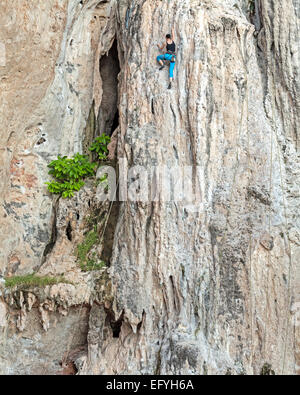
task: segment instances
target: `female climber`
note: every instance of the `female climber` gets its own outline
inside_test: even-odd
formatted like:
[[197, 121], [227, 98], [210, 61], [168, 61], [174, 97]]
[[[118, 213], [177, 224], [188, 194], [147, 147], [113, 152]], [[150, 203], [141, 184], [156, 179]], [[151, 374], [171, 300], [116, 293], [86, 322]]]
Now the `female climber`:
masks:
[[162, 61], [166, 60], [170, 61], [170, 67], [169, 71], [170, 77], [170, 82], [168, 88], [170, 90], [172, 86], [172, 82], [174, 78], [174, 72], [176, 57], [176, 46], [174, 40], [175, 39], [174, 28], [172, 28], [172, 38], [170, 34], [166, 34], [166, 43], [165, 43], [161, 46], [157, 45], [158, 47], [161, 51], [165, 48], [166, 52], [164, 55], [158, 55], [157, 60], [161, 66], [158, 70], [163, 70], [165, 66], [164, 62]]

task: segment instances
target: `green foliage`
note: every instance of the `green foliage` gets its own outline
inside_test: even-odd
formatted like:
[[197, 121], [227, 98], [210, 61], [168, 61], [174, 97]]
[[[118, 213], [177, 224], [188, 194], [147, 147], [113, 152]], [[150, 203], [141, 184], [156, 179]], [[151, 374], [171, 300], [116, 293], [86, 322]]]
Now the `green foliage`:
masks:
[[87, 264], [81, 264], [80, 267], [82, 271], [87, 272], [93, 271], [100, 270], [105, 267], [106, 267], [106, 263], [103, 261], [98, 262], [98, 264], [95, 260], [91, 259], [88, 259], [86, 263]]
[[250, 15], [250, 16], [254, 16], [255, 12], [255, 0], [248, 0], [248, 11]]
[[69, 158], [66, 156], [62, 157], [58, 156], [58, 159], [51, 162], [48, 166], [50, 169], [49, 174], [53, 176], [57, 181], [47, 182], [49, 192], [56, 194], [62, 195], [63, 198], [69, 198], [74, 196], [74, 192], [80, 190], [84, 184], [83, 178], [84, 179], [91, 176], [95, 174], [95, 168], [96, 164], [89, 162], [88, 157], [84, 155], [77, 153], [73, 158]]
[[99, 237], [96, 229], [95, 229], [86, 234], [84, 242], [79, 244], [77, 248], [77, 255], [79, 262], [80, 267], [82, 271], [86, 272], [95, 270], [99, 270], [106, 266], [105, 262], [101, 261], [97, 263], [97, 257], [95, 252], [92, 254], [92, 258], [89, 258], [89, 254], [94, 245], [99, 241]]
[[[74, 196], [74, 192], [79, 191], [84, 185], [84, 179], [94, 175], [96, 163], [91, 163], [87, 156], [77, 153], [71, 158], [58, 156], [58, 159], [51, 162], [48, 166], [50, 169], [49, 174], [52, 175], [55, 180], [51, 182], [46, 182], [49, 192], [60, 195], [64, 198], [69, 198]], [[103, 133], [101, 136], [96, 138], [89, 151], [96, 152], [100, 161], [103, 161], [107, 159], [108, 149], [107, 147], [110, 142], [111, 138]], [[101, 176], [100, 182], [103, 182], [107, 180], [107, 175]]]
[[91, 144], [90, 151], [95, 152], [98, 154], [98, 157], [100, 161], [103, 161], [107, 159], [108, 149], [107, 147], [111, 140], [110, 137], [103, 133], [101, 136], [97, 137], [92, 145]]
[[5, 280], [5, 286], [9, 288], [14, 288], [12, 287], [23, 285], [21, 286], [32, 287], [44, 287], [48, 285], [54, 285], [60, 283], [70, 283], [63, 278], [63, 276], [57, 278], [53, 277], [40, 277], [34, 274], [28, 274], [30, 275], [7, 277]]
[[59, 156], [57, 160], [52, 161], [48, 166], [52, 170], [48, 173], [52, 175], [57, 179], [63, 181], [67, 181], [69, 180], [74, 181], [78, 180], [87, 176], [93, 175], [94, 173], [95, 163], [90, 163], [87, 156], [77, 153], [74, 157], [70, 159], [65, 156], [62, 158]]
[[104, 174], [100, 177], [101, 178], [96, 179], [95, 185], [97, 186], [101, 184], [103, 184], [105, 187], [108, 186], [108, 174], [106, 173]]
[[79, 261], [80, 264], [85, 264], [85, 263], [87, 259], [87, 255], [98, 240], [99, 238], [97, 233], [96, 230], [91, 230], [85, 237], [85, 241], [84, 239], [83, 243], [79, 244], [77, 248], [77, 254]]
[[49, 192], [53, 193], [54, 194], [61, 194], [63, 198], [69, 198], [74, 196], [74, 191], [79, 191], [84, 184], [84, 182], [83, 181], [79, 181], [77, 182], [63, 182], [65, 183], [55, 182], [47, 183]]
[[107, 181], [108, 175], [107, 173], [106, 173], [102, 175], [99, 179], [100, 182], [103, 183]]
[[108, 174], [106, 173], [101, 176], [101, 177], [96, 180], [96, 184], [97, 188], [101, 183], [102, 185], [105, 193], [108, 194], [109, 190]]
[[265, 363], [262, 368], [261, 371], [260, 375], [263, 375], [268, 376], [273, 375], [273, 376], [275, 375], [275, 371], [273, 370], [271, 365], [269, 363]]

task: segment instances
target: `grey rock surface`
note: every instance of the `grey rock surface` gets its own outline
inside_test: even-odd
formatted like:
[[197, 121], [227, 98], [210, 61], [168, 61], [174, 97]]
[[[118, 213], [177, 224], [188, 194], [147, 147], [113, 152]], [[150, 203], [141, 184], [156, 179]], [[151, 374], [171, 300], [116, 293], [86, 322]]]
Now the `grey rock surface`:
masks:
[[[120, 0], [102, 1], [53, 0], [22, 8], [20, 1], [0, 6], [3, 29], [0, 40], [7, 43], [7, 66], [0, 69], [2, 128], [0, 135], [1, 188], [0, 193], [0, 273], [12, 275], [32, 273], [56, 275], [64, 273], [76, 285], [46, 290], [46, 294], [32, 290], [34, 302], [19, 303], [20, 295], [1, 287], [0, 316], [1, 350], [0, 371], [13, 374], [19, 371], [29, 374], [38, 373], [41, 360], [44, 374], [59, 373], [58, 363], [68, 354], [67, 362], [59, 372], [85, 374], [259, 374], [267, 363], [278, 374], [299, 374], [300, 245], [299, 82], [299, 5], [296, 1], [196, 0]], [[75, 251], [86, 230], [85, 218], [98, 207], [93, 188], [88, 185], [72, 202], [56, 201], [46, 192], [47, 163], [58, 155], [84, 151], [103, 125], [113, 126], [118, 96], [119, 125], [114, 134], [117, 161], [131, 167], [196, 167], [201, 192], [199, 201], [121, 201], [115, 218], [110, 224], [113, 243], [109, 269], [99, 275], [86, 275], [79, 271]], [[159, 72], [156, 62], [157, 46], [174, 25], [178, 56], [173, 87], [169, 91], [167, 68]], [[66, 340], [83, 304], [84, 310], [82, 329], [75, 331], [75, 340], [69, 348]], [[117, 61], [110, 48], [117, 45], [120, 71], [116, 81], [104, 76], [110, 64], [116, 77]], [[17, 359], [9, 356], [18, 336], [18, 327], [22, 329]], [[53, 225], [57, 228], [57, 240], [45, 257], [45, 249], [53, 240]], [[44, 303], [56, 303], [45, 319]], [[13, 15], [21, 31], [15, 33], [9, 14]], [[72, 240], [68, 239], [66, 232], [69, 221], [72, 225]], [[24, 349], [32, 361], [21, 360]], [[97, 253], [101, 255], [104, 247], [99, 243]], [[57, 314], [59, 325], [52, 327]], [[103, 223], [96, 228], [101, 234]], [[106, 202], [102, 209], [108, 213]]]

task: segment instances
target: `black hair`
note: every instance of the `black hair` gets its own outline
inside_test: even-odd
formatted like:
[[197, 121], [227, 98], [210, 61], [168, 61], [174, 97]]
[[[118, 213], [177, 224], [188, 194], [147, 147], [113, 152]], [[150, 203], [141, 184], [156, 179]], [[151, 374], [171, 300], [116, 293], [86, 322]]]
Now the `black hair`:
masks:
[[166, 37], [167, 39], [171, 39], [171, 35], [169, 34], [167, 34]]

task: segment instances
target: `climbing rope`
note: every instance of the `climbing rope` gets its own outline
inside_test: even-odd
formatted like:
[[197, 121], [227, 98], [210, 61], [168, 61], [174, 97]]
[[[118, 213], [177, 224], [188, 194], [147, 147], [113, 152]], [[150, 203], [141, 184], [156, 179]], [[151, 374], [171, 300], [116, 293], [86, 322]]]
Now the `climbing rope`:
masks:
[[[113, 198], [111, 202], [109, 210], [105, 219], [104, 228], [101, 236], [99, 240], [100, 244], [103, 240], [104, 236], [107, 226], [108, 222], [114, 202], [117, 192], [119, 185], [119, 181], [118, 181]], [[74, 330], [69, 339], [67, 347], [67, 352], [66, 350], [65, 356], [62, 360], [62, 367], [67, 361], [70, 353], [70, 349], [75, 336], [76, 330], [76, 326], [74, 326]], [[84, 301], [87, 295], [87, 290], [84, 296], [83, 301], [81, 304], [80, 309], [78, 315], [78, 321], [80, 325], [80, 322], [81, 314], [83, 309]], [[105, 26], [101, 33], [100, 41], [102, 40], [110, 22], [110, 18], [108, 18]], [[95, 261], [91, 269], [94, 269], [96, 264], [96, 262]]]
[[[290, 308], [291, 300], [291, 282], [292, 260], [292, 254], [290, 241], [289, 236], [287, 233], [288, 253], [289, 260], [288, 281], [288, 306], [286, 315], [285, 334], [284, 339], [285, 337], [284, 344], [283, 360], [282, 371], [282, 375], [284, 375], [286, 358], [287, 346], [288, 332], [288, 321], [289, 321], [288, 317]], [[287, 212], [286, 204], [284, 194], [283, 178], [282, 173], [282, 168], [280, 156], [279, 146], [277, 144], [278, 155], [280, 167], [280, 173], [281, 185], [284, 209], [285, 217], [285, 223], [287, 231], [288, 231], [288, 227]]]
[[[102, 243], [107, 226], [108, 222], [111, 212], [115, 199], [119, 185], [119, 179], [117, 185], [118, 186], [116, 186], [112, 201], [111, 201], [109, 209], [106, 216], [102, 233], [99, 239], [99, 243]], [[72, 334], [69, 338], [69, 339], [67, 347], [67, 350], [64, 357], [62, 361], [62, 367], [68, 360], [68, 358], [70, 353], [70, 349], [75, 336], [77, 328], [75, 324]], [[87, 290], [84, 296], [83, 301], [82, 303], [81, 303], [78, 315], [78, 320], [80, 326], [81, 317], [81, 314], [83, 310], [83, 307], [85, 299], [87, 295], [88, 291]], [[95, 261], [92, 267], [92, 271], [95, 267], [96, 263]]]
[[[289, 260], [288, 281], [288, 295], [287, 300], [288, 298], [288, 305], [285, 322], [285, 329], [283, 358], [282, 373], [284, 376], [286, 357], [287, 348], [288, 332], [289, 332], [288, 327], [288, 321], [289, 321], [288, 317], [290, 308], [291, 298], [291, 282], [292, 260], [292, 254], [290, 241], [289, 236], [287, 233], [288, 253]], [[282, 170], [281, 160], [280, 155], [279, 146], [277, 143], [277, 149], [279, 161], [280, 173], [280, 178], [282, 193], [283, 202], [285, 217], [285, 223], [287, 232], [288, 232], [288, 228], [287, 211], [284, 193], [283, 179]]]
[[[236, 165], [234, 170], [234, 174], [232, 186], [230, 193], [229, 200], [229, 206], [226, 217], [226, 221], [227, 227], [226, 225], [225, 231], [221, 240], [220, 245], [223, 246], [227, 236], [228, 232], [228, 226], [230, 213], [233, 200], [233, 196], [236, 185], [237, 180], [237, 176], [239, 165], [239, 158], [238, 151], [243, 124], [244, 112], [245, 102], [243, 102], [242, 107], [239, 125], [240, 125], [239, 132], [237, 137], [237, 141], [235, 154], [236, 158]], [[249, 138], [248, 117], [248, 80], [246, 80], [246, 87], [247, 85], [246, 94], [246, 98], [247, 120], [247, 127], [248, 149], [248, 168], [250, 168], [249, 164], [250, 158], [249, 160], [250, 151], [249, 147], [250, 143], [249, 141], [250, 137]], [[250, 258], [250, 295], [252, 295], [252, 259]], [[247, 62], [244, 58], [244, 54], [240, 46], [241, 55], [244, 63], [247, 78], [248, 76], [248, 71]], [[233, 267], [231, 264], [230, 269], [230, 275], [233, 279]], [[250, 301], [251, 305], [250, 310], [251, 320], [251, 324], [252, 322], [252, 300]], [[234, 289], [232, 291], [232, 305], [234, 302], [234, 294], [235, 296]], [[220, 254], [220, 259], [222, 259], [223, 253], [222, 250]], [[251, 325], [251, 337], [253, 332], [252, 328], [252, 323]], [[251, 338], [251, 345], [252, 343], [252, 336]], [[251, 249], [251, 244], [250, 246], [250, 251]], [[251, 250], [250, 252], [250, 256], [251, 256]], [[252, 352], [251, 357], [252, 359]]]
[[[247, 130], [247, 167], [249, 180], [248, 181], [248, 185], [250, 185], [250, 181], [252, 177], [251, 165], [250, 144], [249, 119], [249, 95], [248, 74], [249, 76], [248, 64], [249, 56], [244, 54], [242, 46], [240, 44], [239, 48], [243, 62], [246, 75], [246, 102], [247, 124], [246, 126]], [[253, 232], [249, 231], [249, 282], [250, 304], [249, 308], [250, 312], [250, 348], [251, 352], [250, 357], [250, 363], [252, 367], [253, 353], [253, 299], [252, 268], [252, 233]], [[253, 204], [249, 203], [249, 210], [248, 208], [249, 215], [249, 219], [252, 211], [252, 205]]]
[[288, 336], [289, 329], [288, 331], [288, 323], [289, 319], [288, 318], [290, 309], [291, 297], [291, 282], [292, 260], [292, 256], [291, 245], [288, 232], [288, 223], [286, 201], [284, 188], [283, 181], [283, 175], [281, 159], [278, 141], [279, 141], [277, 128], [275, 120], [275, 112], [274, 97], [275, 91], [274, 84], [274, 80], [272, 77], [272, 86], [273, 90], [272, 103], [272, 116], [275, 133], [277, 144], [277, 153], [279, 162], [280, 176], [280, 180], [282, 195], [283, 205], [284, 209], [285, 225], [287, 234], [288, 254], [289, 259], [288, 278], [288, 298], [287, 296], [288, 301], [288, 305], [286, 311], [285, 327], [284, 346], [283, 357], [282, 372], [283, 376], [285, 369], [287, 346]]
[[[272, 123], [273, 123], [270, 136], [270, 165], [269, 188], [270, 199], [271, 198], [273, 189], [273, 128], [275, 132], [276, 141], [278, 142], [278, 134], [275, 119], [275, 108], [274, 101], [275, 95], [274, 78], [272, 78], [272, 96], [271, 100], [272, 112]], [[268, 256], [268, 260], [266, 292], [266, 301], [264, 327], [264, 355], [266, 359], [266, 353], [267, 333], [266, 326], [268, 319], [268, 311], [267, 307], [268, 303], [271, 257], [271, 253], [269, 250]], [[252, 288], [252, 253], [251, 249], [252, 241], [252, 234], [250, 234], [249, 242], [250, 248], [249, 256], [250, 262], [250, 297], [251, 333], [251, 344], [253, 344], [253, 304], [252, 297], [253, 293]], [[280, 178], [283, 201], [285, 220], [286, 229], [288, 229], [287, 210], [285, 199], [285, 195], [283, 183], [283, 177], [282, 166], [280, 156], [279, 145], [277, 142], [277, 151], [280, 169]], [[287, 349], [288, 331], [288, 322], [289, 306], [288, 306], [285, 324], [285, 329], [284, 344], [283, 357], [282, 374], [284, 374]], [[288, 237], [288, 246], [289, 250], [288, 254], [289, 258], [288, 287], [288, 303], [290, 306], [291, 292], [291, 278], [292, 258], [290, 242]], [[247, 124], [248, 146], [248, 168], [250, 172], [249, 161], [250, 163], [250, 153], [249, 132], [248, 121]], [[269, 234], [271, 234], [271, 207], [270, 205], [269, 210], [268, 222]], [[244, 64], [248, 76], [248, 69], [247, 64], [243, 55]], [[246, 98], [247, 112], [248, 115], [248, 94]], [[270, 56], [268, 51], [268, 65], [270, 68]], [[251, 359], [252, 357], [252, 346], [251, 348]], [[242, 50], [241, 51], [243, 56]], [[274, 69], [273, 74], [274, 76]]]
[[[0, 354], [0, 357], [4, 360], [6, 360], [5, 356], [6, 344], [7, 346], [8, 332], [9, 322], [11, 318], [11, 317], [10, 310], [6, 315], [6, 319], [7, 325], [4, 326], [2, 330], [2, 335], [4, 336], [1, 336], [3, 340], [2, 340], [0, 345], [2, 350], [2, 354], [3, 356], [2, 358]], [[0, 372], [0, 375], [5, 374], [4, 372]]]
[[[267, 305], [268, 307], [269, 291], [269, 280], [271, 261], [271, 252], [269, 249], [268, 254], [267, 274], [266, 276], [267, 280], [266, 287], [266, 301], [265, 310], [264, 331], [264, 356], [266, 362], [266, 352], [267, 332], [268, 310]], [[273, 181], [273, 134], [271, 129], [270, 138], [270, 165], [269, 186], [269, 191], [270, 201], [272, 201]], [[271, 235], [271, 204], [269, 205], [268, 214], [269, 212], [268, 219], [268, 225], [269, 235]]]
[[[253, 355], [253, 295], [252, 272], [252, 233], [250, 229], [249, 234], [249, 281], [250, 287], [249, 285], [250, 291], [250, 348], [251, 350], [250, 361], [252, 367]], [[249, 186], [252, 175], [251, 166], [250, 143], [249, 120], [249, 103], [248, 72], [248, 66], [247, 68], [247, 81], [246, 100], [247, 122], [247, 163], [249, 178]], [[250, 201], [249, 214], [249, 220], [250, 218], [250, 214], [252, 211], [252, 204]]]
[[[253, 356], [253, 291], [253, 285], [252, 248], [252, 233], [250, 230], [249, 235], [249, 272], [250, 304], [249, 308], [250, 312], [250, 343], [251, 353], [250, 360], [252, 366]], [[250, 186], [251, 174], [251, 165], [250, 144], [249, 121], [249, 101], [248, 74], [249, 74], [248, 67], [248, 62], [245, 58], [242, 47], [240, 45], [240, 50], [242, 57], [247, 77], [246, 86], [246, 99], [247, 121], [247, 144], [248, 148], [247, 157], [247, 164], [249, 176], [249, 184]], [[268, 265], [266, 279], [267, 277], [266, 296], [266, 306], [265, 310], [264, 331], [264, 355], [266, 358], [266, 324], [268, 320], [267, 317], [267, 309], [269, 290], [269, 276], [270, 272], [269, 270], [271, 263], [271, 256], [269, 250], [268, 257]], [[271, 198], [273, 186], [273, 139], [271, 134], [270, 139], [270, 165], [269, 188], [269, 193]], [[269, 207], [269, 215], [268, 222], [269, 234], [271, 234], [271, 207]], [[252, 211], [252, 202], [249, 205], [249, 215]], [[264, 223], [266, 219], [265, 217]]]
[[283, 176], [281, 160], [280, 152], [279, 147], [279, 142], [277, 126], [275, 119], [275, 89], [274, 74], [275, 76], [274, 63], [270, 59], [270, 51], [268, 50], [267, 58], [268, 64], [268, 69], [270, 72], [270, 65], [272, 65], [272, 81], [271, 90], [272, 94], [271, 97], [272, 119], [272, 135], [275, 131], [275, 135], [277, 143], [277, 153], [279, 162], [280, 174], [280, 180], [282, 195], [285, 222], [288, 250], [289, 263], [288, 272], [288, 279], [287, 283], [288, 291], [287, 299], [288, 301], [288, 305], [286, 310], [285, 325], [285, 332], [283, 344], [283, 348], [282, 355], [283, 353], [282, 368], [282, 375], [284, 375], [285, 370], [287, 347], [289, 329], [288, 325], [289, 321], [289, 317], [291, 300], [291, 282], [292, 260], [292, 256], [291, 245], [288, 232], [288, 223], [286, 202], [285, 193], [283, 182]]

